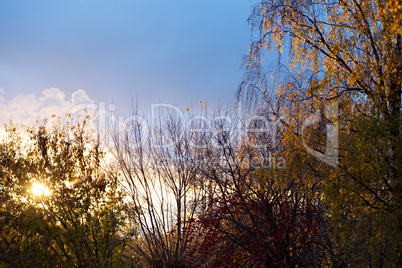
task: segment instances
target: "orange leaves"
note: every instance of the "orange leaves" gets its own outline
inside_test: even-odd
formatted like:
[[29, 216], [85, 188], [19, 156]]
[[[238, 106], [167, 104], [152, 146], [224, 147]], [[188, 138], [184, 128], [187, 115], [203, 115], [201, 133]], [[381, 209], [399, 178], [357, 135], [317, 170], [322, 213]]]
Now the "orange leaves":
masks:
[[379, 5], [379, 15], [381, 19], [384, 24], [384, 29], [388, 30], [391, 32], [398, 34], [402, 34], [402, 31], [400, 23], [402, 20], [402, 4], [397, 0], [389, 0]]
[[391, 13], [395, 13], [395, 14], [401, 11], [402, 10], [402, 6], [398, 0], [390, 0], [387, 2], [387, 6], [389, 6], [389, 10]]

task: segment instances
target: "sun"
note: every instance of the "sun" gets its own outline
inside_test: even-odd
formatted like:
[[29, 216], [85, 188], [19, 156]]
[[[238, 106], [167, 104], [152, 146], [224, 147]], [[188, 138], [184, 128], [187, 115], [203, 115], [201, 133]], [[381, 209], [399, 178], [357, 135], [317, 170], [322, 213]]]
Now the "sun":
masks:
[[32, 185], [31, 191], [33, 194], [34, 195], [39, 197], [40, 196], [48, 196], [52, 193], [51, 192], [48, 187], [47, 187], [43, 184], [36, 182], [35, 181]]

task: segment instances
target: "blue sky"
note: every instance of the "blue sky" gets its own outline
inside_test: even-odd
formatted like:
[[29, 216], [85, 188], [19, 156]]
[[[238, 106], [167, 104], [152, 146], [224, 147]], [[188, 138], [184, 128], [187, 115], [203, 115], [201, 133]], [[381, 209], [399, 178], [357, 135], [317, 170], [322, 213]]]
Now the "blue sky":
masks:
[[34, 96], [39, 99], [43, 90], [53, 87], [59, 89], [67, 101], [79, 89], [83, 89], [89, 98], [95, 101], [113, 102], [122, 112], [128, 111], [132, 97], [137, 98], [142, 106], [157, 102], [169, 103], [185, 107], [196, 104], [201, 100], [214, 106], [219, 102], [233, 102], [235, 93], [242, 76], [241, 65], [241, 58], [247, 51], [247, 47], [250, 41], [250, 32], [247, 18], [255, 1], [243, 0], [205, 0], [201, 1], [187, 0], [152, 1], [122, 0], [34, 0], [0, 0], [0, 85], [3, 103], [11, 102], [17, 94]]

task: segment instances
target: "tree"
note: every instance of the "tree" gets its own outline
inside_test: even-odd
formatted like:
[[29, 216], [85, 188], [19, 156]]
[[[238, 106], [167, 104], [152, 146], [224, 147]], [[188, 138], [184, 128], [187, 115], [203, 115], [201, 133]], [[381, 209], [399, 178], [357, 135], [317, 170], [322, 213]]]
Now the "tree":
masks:
[[[188, 227], [195, 217], [199, 210], [199, 205], [204, 194], [204, 189], [198, 185], [198, 176], [194, 158], [196, 151], [192, 145], [194, 141], [194, 135], [185, 125], [184, 118], [178, 117], [169, 111], [161, 110], [154, 122], [136, 121], [126, 127], [123, 131], [114, 133], [114, 153], [122, 174], [122, 181], [121, 186], [125, 189], [130, 201], [129, 207], [133, 211], [131, 215], [134, 222], [138, 222], [139, 230], [138, 242], [133, 245], [133, 250], [143, 261], [142, 265], [153, 267], [185, 267], [185, 254], [188, 249]], [[147, 130], [144, 125], [150, 126]]]
[[[204, 136], [203, 144], [207, 145], [199, 153], [199, 158], [204, 159], [197, 166], [208, 189], [208, 201], [196, 219], [189, 227], [189, 240], [196, 239], [196, 246], [188, 251], [188, 257], [189, 263], [211, 267], [271, 267], [318, 266], [325, 263], [324, 256], [327, 252], [328, 243], [326, 234], [329, 229], [319, 200], [315, 200], [305, 193], [294, 180], [288, 180], [288, 185], [281, 185], [276, 178], [279, 174], [276, 168], [283, 168], [282, 164], [278, 166], [266, 163], [267, 145], [261, 148], [257, 138], [269, 139], [270, 135], [266, 135], [249, 128], [245, 137], [243, 131], [234, 126], [238, 126], [228, 118], [233, 114], [229, 111], [223, 115], [219, 114], [213, 118], [214, 128], [209, 134]], [[256, 123], [260, 128], [262, 122]]]
[[320, 209], [309, 203], [305, 197], [301, 196], [299, 191], [289, 188], [287, 192], [282, 189], [276, 193], [276, 189], [267, 189], [267, 192], [260, 193], [255, 196], [247, 196], [237, 193], [229, 196], [223, 200], [219, 198], [211, 200], [205, 214], [199, 218], [191, 228], [192, 236], [203, 236], [202, 242], [189, 254], [190, 262], [196, 260], [202, 264], [207, 264], [211, 267], [283, 267], [308, 266], [319, 266], [324, 262], [325, 248], [320, 246], [326, 244], [324, 233], [324, 222]]
[[55, 123], [50, 126], [45, 121], [42, 126], [29, 128], [23, 132], [13, 126], [7, 127], [8, 139], [1, 145], [2, 161], [1, 169], [2, 179], [0, 188], [3, 194], [1, 210], [1, 234], [2, 248], [0, 254], [0, 261], [4, 264], [24, 267], [41, 266], [52, 267], [56, 266], [77, 267], [101, 267], [123, 265], [118, 258], [125, 242], [129, 237], [125, 231], [125, 207], [122, 193], [117, 187], [117, 173], [109, 173], [100, 166], [104, 155], [99, 143], [91, 134], [87, 125], [87, 119], [83, 119], [75, 125], [63, 124], [57, 118]]
[[[402, 7], [399, 1], [291, 1], [279, 0], [275, 1], [261, 1], [254, 9], [250, 19], [251, 24], [258, 33], [256, 41], [251, 44], [247, 62], [245, 80], [239, 88], [238, 95], [262, 103], [259, 113], [279, 120], [283, 135], [284, 153], [292, 168], [287, 176], [298, 177], [311, 187], [318, 185], [327, 203], [331, 208], [329, 212], [344, 234], [357, 233], [357, 235], [344, 235], [343, 248], [339, 253], [354, 250], [355, 254], [349, 258], [351, 263], [370, 265], [402, 265], [402, 194], [401, 111], [402, 53], [401, 22]], [[321, 139], [310, 127], [310, 134], [304, 126], [308, 116], [322, 110], [322, 123], [339, 127], [339, 148], [332, 148], [339, 153], [339, 163], [333, 168], [315, 159], [305, 151], [306, 140], [311, 141], [307, 145], [317, 150], [324, 147], [323, 139], [329, 135], [321, 130]], [[276, 50], [278, 54], [279, 67], [275, 73], [273, 88], [275, 92], [269, 90], [269, 81], [262, 65], [262, 55], [266, 52], [271, 53]], [[325, 116], [324, 108], [335, 102], [340, 104], [338, 116]], [[287, 61], [282, 60], [282, 56], [288, 57]]]

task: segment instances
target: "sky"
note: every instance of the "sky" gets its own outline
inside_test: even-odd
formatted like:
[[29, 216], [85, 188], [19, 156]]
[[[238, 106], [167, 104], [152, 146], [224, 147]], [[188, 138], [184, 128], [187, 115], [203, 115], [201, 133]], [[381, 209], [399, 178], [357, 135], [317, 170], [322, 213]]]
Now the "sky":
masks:
[[133, 100], [146, 109], [152, 103], [167, 103], [184, 107], [191, 107], [200, 101], [215, 106], [219, 103], [234, 102], [236, 90], [242, 78], [241, 57], [247, 53], [250, 40], [250, 29], [247, 20], [255, 1], [245, 0], [205, 0], [201, 1], [189, 0], [141, 0], [34, 0], [0, 0], [0, 123], [12, 120], [22, 120], [40, 113], [63, 113], [71, 107], [85, 102], [113, 104], [117, 111], [123, 113], [128, 112]]

